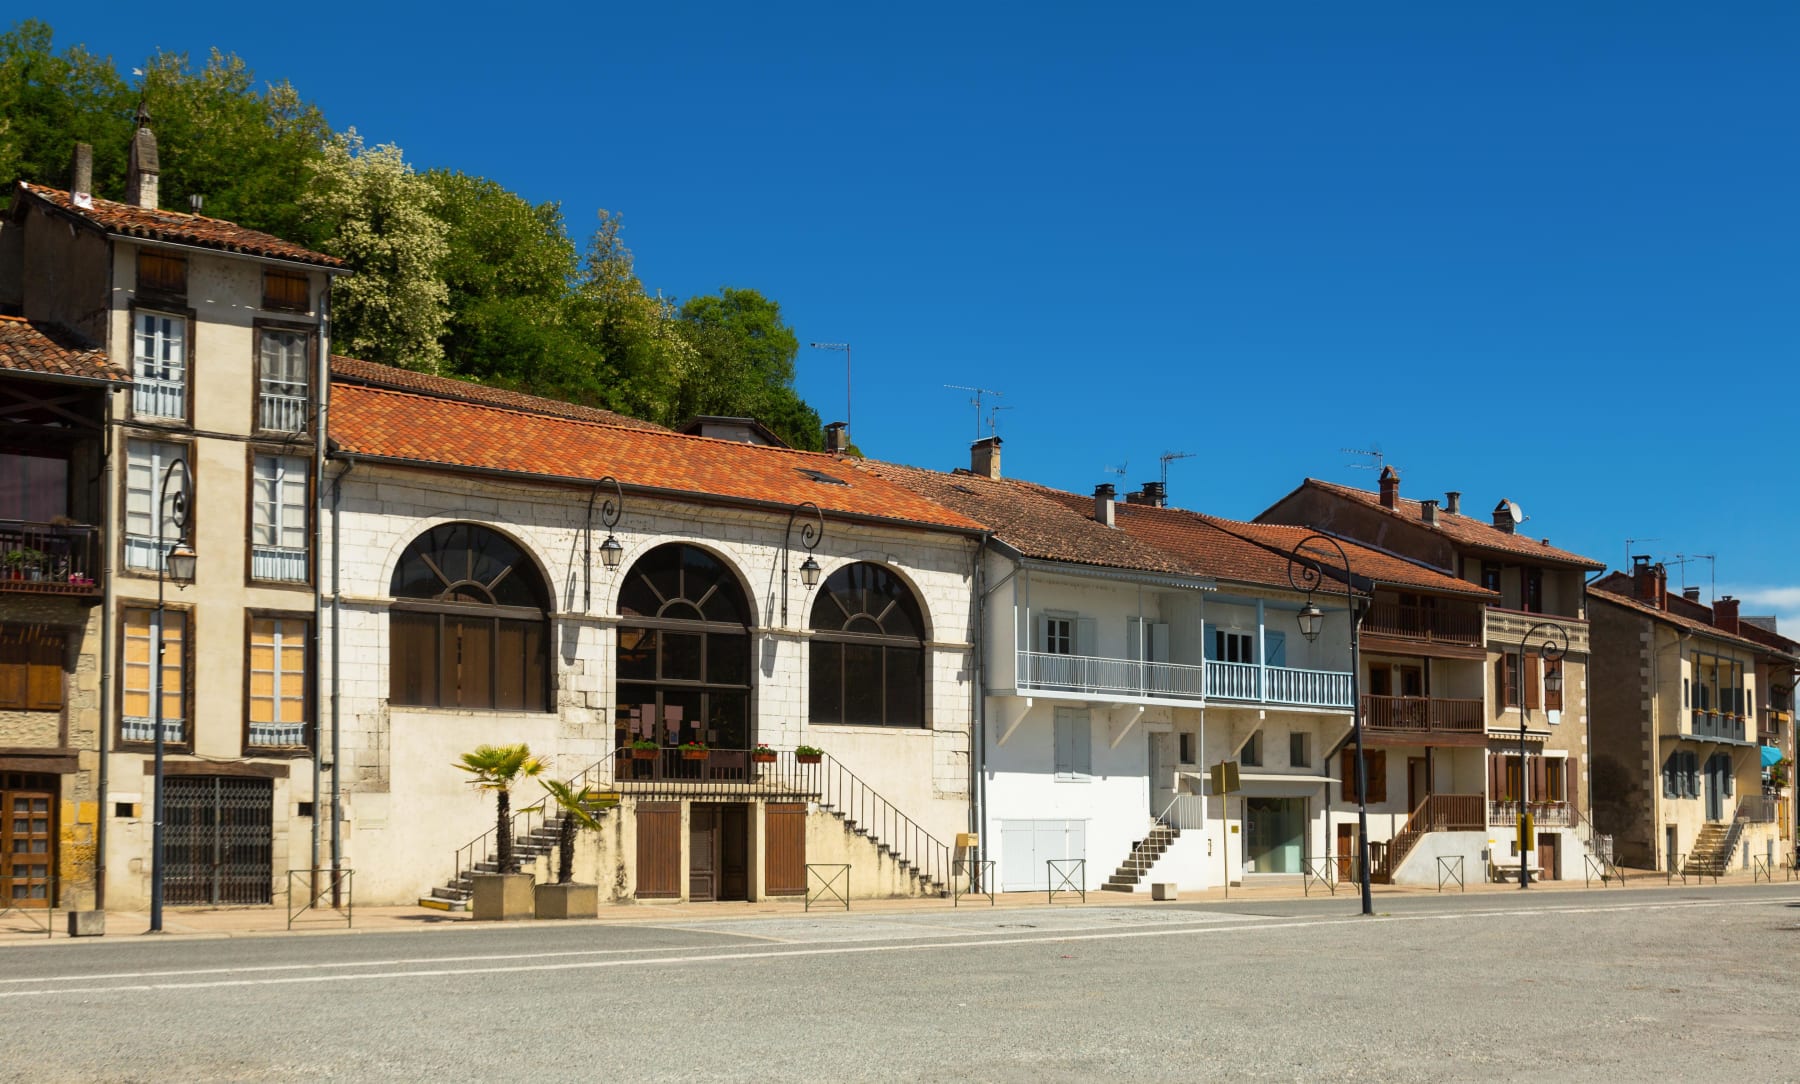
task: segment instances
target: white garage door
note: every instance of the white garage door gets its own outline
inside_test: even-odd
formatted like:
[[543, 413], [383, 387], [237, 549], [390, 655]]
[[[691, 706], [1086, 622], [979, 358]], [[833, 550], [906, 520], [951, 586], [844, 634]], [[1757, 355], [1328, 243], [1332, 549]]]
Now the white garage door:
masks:
[[1000, 846], [998, 877], [1002, 891], [1046, 891], [1049, 884], [1047, 861], [1054, 859], [1085, 859], [1085, 820], [1003, 820], [999, 822]]

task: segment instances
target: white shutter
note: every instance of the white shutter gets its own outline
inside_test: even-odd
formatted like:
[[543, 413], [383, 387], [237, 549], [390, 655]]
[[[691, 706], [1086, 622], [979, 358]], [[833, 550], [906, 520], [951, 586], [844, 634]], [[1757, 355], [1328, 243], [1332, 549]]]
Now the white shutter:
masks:
[[1073, 737], [1072, 710], [1065, 708], [1057, 708], [1054, 713], [1053, 732], [1053, 746], [1054, 750], [1053, 765], [1054, 773], [1060, 777], [1073, 773]]
[[1090, 718], [1087, 711], [1083, 710], [1072, 713], [1073, 772], [1081, 776], [1092, 775], [1091, 762], [1092, 740]]
[[1141, 618], [1134, 616], [1126, 618], [1127, 660], [1136, 661], [1143, 659], [1143, 647], [1145, 646], [1144, 623]]
[[1075, 647], [1074, 654], [1082, 656], [1094, 656], [1097, 651], [1097, 624], [1095, 619], [1083, 617], [1075, 619]]
[[1170, 658], [1170, 626], [1166, 623], [1157, 623], [1150, 626], [1150, 649], [1148, 655], [1149, 661], [1160, 662], [1167, 662]]

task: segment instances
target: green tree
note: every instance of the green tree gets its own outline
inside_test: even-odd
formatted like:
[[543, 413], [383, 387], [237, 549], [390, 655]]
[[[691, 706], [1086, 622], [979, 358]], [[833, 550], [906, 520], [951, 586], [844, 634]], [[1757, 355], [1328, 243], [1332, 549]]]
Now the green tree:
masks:
[[585, 828], [597, 832], [603, 831], [603, 826], [585, 804], [583, 793], [566, 783], [554, 780], [540, 780], [541, 785], [549, 792], [549, 797], [561, 811], [559, 828], [557, 884], [570, 884], [573, 879], [573, 861], [574, 847], [578, 831]]
[[338, 279], [332, 295], [338, 348], [366, 359], [432, 372], [440, 371], [443, 355], [441, 340], [448, 318], [448, 292], [439, 270], [447, 252], [442, 225], [436, 217], [437, 192], [428, 181], [413, 172], [398, 147], [388, 143], [368, 150], [353, 127], [331, 139], [312, 169], [302, 202], [302, 212], [315, 219], [327, 239], [320, 248], [343, 259], [351, 273]]
[[134, 95], [108, 58], [96, 57], [77, 44], [61, 54], [54, 52], [52, 27], [38, 19], [22, 20], [0, 38], [0, 177], [9, 188], [17, 179], [58, 187], [67, 186], [74, 143], [87, 142], [94, 147], [94, 184], [98, 195], [122, 196]]
[[545, 769], [543, 763], [532, 755], [526, 743], [504, 746], [482, 745], [472, 752], [464, 754], [454, 766], [474, 776], [469, 782], [478, 789], [493, 792], [496, 797], [496, 858], [499, 873], [518, 872], [512, 847], [510, 796], [513, 787], [524, 779], [537, 776]]
[[816, 450], [823, 446], [819, 415], [793, 392], [798, 339], [781, 318], [779, 304], [754, 290], [725, 287], [718, 294], [689, 298], [680, 308], [681, 329], [696, 353], [696, 362], [678, 386], [673, 421], [697, 414], [747, 415], [756, 417], [794, 447]]
[[620, 216], [601, 210], [599, 226], [591, 238], [568, 309], [571, 323], [590, 354], [588, 362], [594, 383], [603, 390], [603, 406], [652, 421], [666, 422], [673, 412], [676, 390], [695, 362], [694, 352], [678, 327], [671, 303], [648, 294], [635, 273], [632, 253], [622, 242]]

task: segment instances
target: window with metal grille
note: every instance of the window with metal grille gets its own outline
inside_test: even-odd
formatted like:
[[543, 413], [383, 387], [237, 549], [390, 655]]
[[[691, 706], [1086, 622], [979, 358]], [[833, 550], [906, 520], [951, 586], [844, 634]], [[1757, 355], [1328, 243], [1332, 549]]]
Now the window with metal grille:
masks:
[[254, 460], [254, 474], [252, 482], [252, 575], [254, 579], [282, 582], [305, 582], [308, 578], [308, 462], [303, 456], [257, 456]]
[[249, 659], [250, 663], [248, 745], [261, 747], [296, 747], [308, 744], [307, 662], [311, 623], [303, 618], [254, 618], [251, 623]]

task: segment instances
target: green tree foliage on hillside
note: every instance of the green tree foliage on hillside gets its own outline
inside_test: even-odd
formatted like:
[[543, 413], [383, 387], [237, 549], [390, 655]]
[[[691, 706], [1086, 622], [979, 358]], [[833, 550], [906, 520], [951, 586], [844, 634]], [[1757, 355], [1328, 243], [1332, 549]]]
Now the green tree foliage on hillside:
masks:
[[135, 82], [78, 45], [57, 52], [49, 24], [25, 19], [0, 36], [0, 182], [23, 180], [65, 187], [74, 143], [93, 146], [95, 195], [122, 199], [132, 120], [141, 101], [159, 138], [162, 206], [187, 211], [191, 194], [204, 196], [204, 212], [343, 257], [352, 272], [339, 278], [334, 293], [334, 350], [367, 358], [585, 403], [670, 425], [695, 414], [754, 415], [796, 447], [820, 447], [819, 417], [793, 390], [797, 337], [781, 320], [779, 305], [754, 290], [728, 288], [678, 304], [644, 288], [621, 236], [619, 215], [604, 211], [584, 254], [569, 236], [558, 203], [531, 203], [495, 182], [445, 167], [416, 174], [396, 145], [366, 146], [353, 127], [335, 134], [322, 113], [287, 82], [261, 83], [241, 58], [215, 49], [198, 69], [186, 54], [154, 52]]

